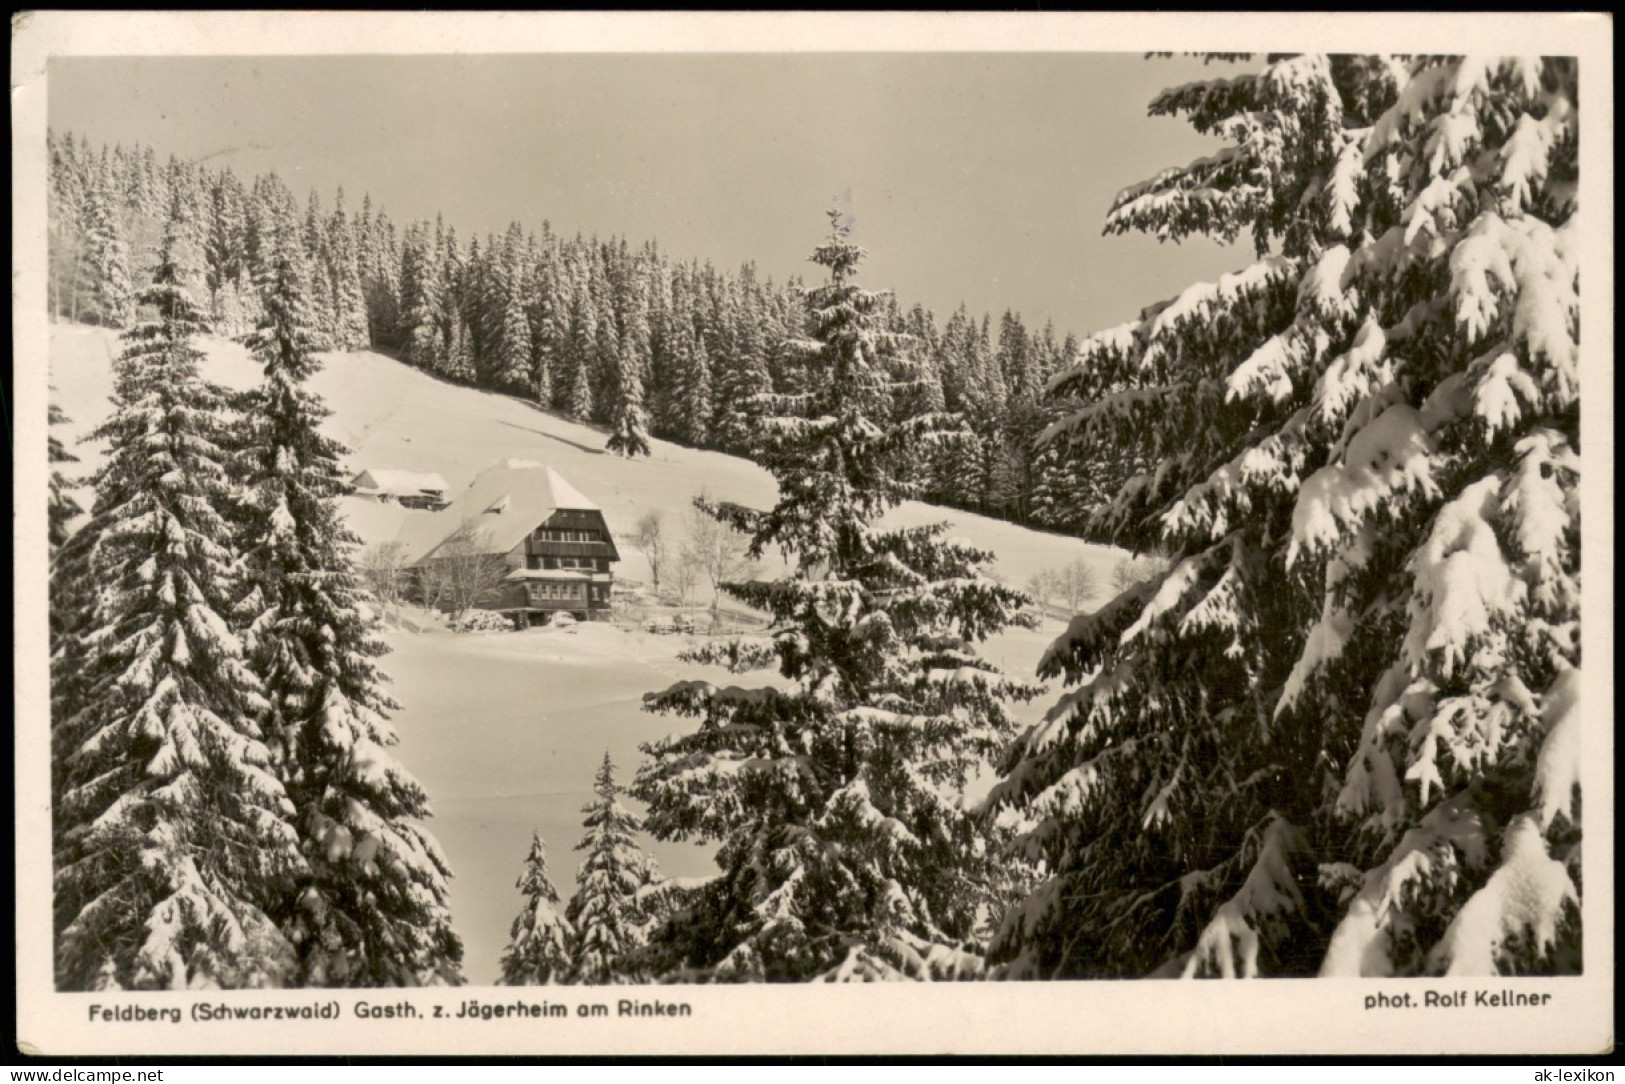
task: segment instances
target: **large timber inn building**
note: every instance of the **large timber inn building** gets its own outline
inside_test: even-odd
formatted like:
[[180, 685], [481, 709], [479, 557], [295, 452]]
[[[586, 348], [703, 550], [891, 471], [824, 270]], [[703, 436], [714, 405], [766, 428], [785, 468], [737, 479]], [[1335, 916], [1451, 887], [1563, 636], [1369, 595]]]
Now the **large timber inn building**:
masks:
[[546, 623], [556, 613], [569, 613], [578, 620], [608, 619], [613, 580], [612, 565], [621, 559], [601, 509], [549, 466], [529, 460], [507, 458], [481, 472], [461, 495], [440, 511], [410, 517], [400, 531], [404, 560], [408, 568], [420, 570], [445, 557], [444, 549], [455, 538], [473, 541], [459, 548], [501, 558], [509, 571], [498, 589], [477, 608], [503, 613], [521, 627]]

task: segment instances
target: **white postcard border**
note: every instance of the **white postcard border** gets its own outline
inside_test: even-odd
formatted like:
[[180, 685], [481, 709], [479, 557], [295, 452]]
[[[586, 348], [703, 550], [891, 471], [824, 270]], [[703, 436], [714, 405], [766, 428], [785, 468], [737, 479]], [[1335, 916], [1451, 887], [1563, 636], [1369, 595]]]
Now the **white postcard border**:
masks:
[[[786, 14], [39, 13], [14, 16], [12, 44], [15, 412], [16, 868], [18, 1046], [44, 1055], [399, 1054], [1278, 1054], [1486, 1055], [1602, 1052], [1613, 1045], [1613, 548], [1612, 75], [1611, 28], [1606, 15], [1240, 14], [1206, 15]], [[294, 991], [215, 994], [62, 994], [52, 989], [44, 501], [46, 466], [45, 63], [50, 56], [611, 52], [1158, 51], [1395, 50], [1573, 54], [1581, 57], [1581, 203], [1588, 220], [1584, 261], [1584, 678], [1586, 835], [1585, 974], [1570, 978], [1486, 980], [1282, 980], [1247, 983], [1103, 982], [842, 986], [466, 988], [401, 991]], [[1469, 1006], [1423, 1012], [1366, 1007], [1375, 993], [1467, 990]], [[196, 1019], [221, 1003], [236, 1007], [317, 1007], [335, 1018], [220, 1022]], [[458, 1018], [454, 1013], [467, 1002], [563, 1005], [567, 1017]], [[1474, 1008], [1474, 992], [1505, 988], [1552, 995], [1544, 1008]], [[179, 1008], [181, 1021], [92, 1019], [92, 1006], [121, 1006], [142, 1013]], [[688, 1005], [689, 1016], [617, 1016], [620, 1000]], [[418, 1017], [358, 1017], [361, 1006], [414, 1006]], [[581, 1016], [580, 1005], [607, 1004], [607, 1016]]]

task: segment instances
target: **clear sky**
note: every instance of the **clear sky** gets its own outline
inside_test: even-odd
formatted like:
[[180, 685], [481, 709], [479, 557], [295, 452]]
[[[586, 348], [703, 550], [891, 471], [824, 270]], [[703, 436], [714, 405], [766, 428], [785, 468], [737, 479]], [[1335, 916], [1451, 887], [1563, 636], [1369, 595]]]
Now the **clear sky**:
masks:
[[856, 218], [856, 239], [871, 251], [863, 281], [946, 314], [963, 299], [976, 311], [1017, 310], [1035, 327], [1052, 317], [1059, 330], [1085, 333], [1132, 318], [1144, 305], [1246, 262], [1248, 253], [1201, 242], [1162, 246], [1147, 237], [1102, 237], [1105, 210], [1118, 189], [1212, 148], [1181, 121], [1146, 117], [1146, 104], [1162, 87], [1223, 72], [1191, 59], [1145, 59], [1133, 54], [580, 55], [302, 58], [57, 58], [47, 72], [50, 124], [100, 142], [151, 143], [160, 153], [230, 165], [244, 177], [274, 168], [301, 193], [314, 186], [326, 202], [341, 184], [354, 208], [366, 191], [400, 223], [442, 212], [463, 237], [550, 220], [556, 232], [654, 238], [670, 255], [732, 267], [749, 258], [775, 279], [809, 271], [806, 256], [821, 235], [823, 209], [837, 201]]

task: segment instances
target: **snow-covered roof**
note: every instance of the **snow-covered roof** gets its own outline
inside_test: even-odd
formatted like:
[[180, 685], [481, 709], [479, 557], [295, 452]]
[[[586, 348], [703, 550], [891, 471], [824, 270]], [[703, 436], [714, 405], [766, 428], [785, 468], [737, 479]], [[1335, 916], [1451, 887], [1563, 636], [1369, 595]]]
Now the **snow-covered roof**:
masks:
[[588, 498], [550, 467], [536, 461], [517, 458], [510, 458], [503, 461], [502, 466], [512, 471], [543, 470], [546, 475], [554, 497], [554, 507], [559, 509], [601, 511], [600, 507]]
[[483, 553], [510, 553], [527, 535], [559, 509], [598, 511], [601, 509], [550, 467], [531, 460], [505, 459], [482, 471], [464, 492], [442, 510], [404, 521], [398, 540], [404, 544], [407, 563], [416, 563], [431, 555], [438, 546], [467, 523], [475, 530]]
[[354, 496], [347, 496], [339, 499], [339, 507], [349, 528], [360, 540], [363, 546], [367, 548], [387, 543], [397, 538], [404, 523], [411, 519], [428, 515], [428, 512], [415, 512], [396, 503], [383, 503]]
[[444, 478], [437, 473], [377, 468], [368, 468], [358, 473], [352, 481], [356, 487], [397, 495], [416, 495], [422, 493], [444, 493], [448, 487]]

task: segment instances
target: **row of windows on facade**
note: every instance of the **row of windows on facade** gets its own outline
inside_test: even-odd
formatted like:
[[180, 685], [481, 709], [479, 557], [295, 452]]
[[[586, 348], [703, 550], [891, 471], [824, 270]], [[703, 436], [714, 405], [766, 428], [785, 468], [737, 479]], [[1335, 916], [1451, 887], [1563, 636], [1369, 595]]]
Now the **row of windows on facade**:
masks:
[[[531, 600], [536, 601], [580, 601], [584, 599], [583, 589], [590, 585], [570, 582], [544, 582], [528, 584]], [[609, 585], [592, 585], [590, 598], [594, 601], [607, 602], [609, 595]]]
[[578, 557], [545, 557], [529, 555], [526, 567], [533, 570], [546, 569], [572, 569], [605, 572], [609, 571], [609, 563], [607, 559]]

